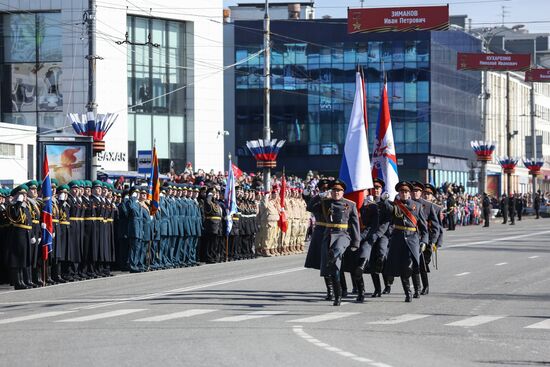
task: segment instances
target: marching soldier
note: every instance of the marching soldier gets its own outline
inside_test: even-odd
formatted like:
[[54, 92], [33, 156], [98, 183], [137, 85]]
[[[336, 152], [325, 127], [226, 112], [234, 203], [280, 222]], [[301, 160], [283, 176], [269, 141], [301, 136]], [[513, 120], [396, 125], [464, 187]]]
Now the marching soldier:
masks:
[[32, 235], [35, 240], [31, 247], [31, 253], [30, 251], [31, 260], [30, 267], [27, 268], [27, 276], [30, 284], [33, 283], [39, 286], [45, 286], [41, 278], [41, 273], [39, 265], [39, 260], [41, 252], [40, 248], [42, 229], [40, 225], [41, 205], [38, 200], [37, 189], [38, 185], [37, 181], [33, 180], [26, 183], [28, 188], [27, 197], [27, 203], [32, 219]]
[[340, 273], [342, 257], [348, 246], [356, 250], [359, 248], [360, 238], [360, 228], [356, 204], [350, 200], [344, 199], [343, 195], [347, 185], [342, 180], [334, 180], [331, 185], [331, 196], [320, 201], [316, 205], [320, 206], [323, 214], [323, 222], [326, 223], [323, 238], [321, 254], [321, 275], [330, 277], [334, 292], [334, 306], [340, 306], [342, 297], [342, 288], [340, 282]]
[[384, 270], [385, 276], [400, 276], [405, 296], [405, 302], [412, 302], [409, 277], [410, 278], [412, 274], [419, 271], [421, 247], [426, 246], [429, 240], [426, 220], [421, 205], [411, 200], [411, 192], [413, 187], [409, 182], [401, 181], [394, 187], [400, 196], [391, 204], [387, 199], [385, 202], [387, 210], [392, 213], [391, 218], [393, 226], [393, 231], [391, 236], [387, 258]]
[[525, 206], [525, 199], [522, 194], [517, 194], [516, 203], [516, 211], [518, 219], [518, 221], [521, 221], [522, 219], [523, 210]]
[[[311, 197], [308, 202], [306, 208], [308, 212], [311, 212], [315, 219], [315, 225], [312, 233], [304, 267], [321, 270], [321, 255], [323, 243], [323, 238], [325, 227], [324, 217], [320, 203], [322, 199], [326, 198], [328, 194], [329, 181], [325, 179], [321, 179], [317, 184], [318, 194]], [[326, 287], [326, 296], [325, 300], [333, 300], [333, 287], [331, 278], [327, 275], [326, 277], [322, 275], [324, 279]]]
[[412, 200], [419, 204], [426, 220], [429, 235], [429, 239], [425, 246], [421, 246], [419, 259], [420, 261], [418, 271], [413, 273], [412, 278], [414, 291], [413, 298], [419, 298], [420, 294], [420, 278], [422, 277], [424, 286], [423, 293], [429, 292], [428, 281], [429, 263], [431, 259], [433, 248], [437, 242], [440, 231], [439, 219], [434, 204], [421, 197], [426, 187], [422, 183], [415, 181], [410, 181], [413, 188], [411, 195]]

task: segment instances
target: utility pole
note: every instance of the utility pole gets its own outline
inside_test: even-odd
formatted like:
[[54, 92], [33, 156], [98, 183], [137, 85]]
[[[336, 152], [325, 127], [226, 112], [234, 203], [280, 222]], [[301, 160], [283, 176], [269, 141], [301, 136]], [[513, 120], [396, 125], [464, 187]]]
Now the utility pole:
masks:
[[[266, 141], [271, 141], [270, 112], [270, 68], [270, 31], [269, 4], [269, 0], [265, 0], [264, 27], [264, 100], [264, 132], [263, 136]], [[267, 192], [271, 191], [271, 170], [269, 167], [265, 167], [263, 172], [264, 178], [264, 190]]]
[[85, 57], [88, 61], [88, 102], [86, 106], [88, 112], [97, 112], [96, 93], [95, 77], [96, 61], [99, 57], [96, 55], [95, 30], [95, 15], [96, 0], [88, 0], [88, 9], [84, 15], [84, 19], [88, 26], [88, 55]]
[[[537, 155], [536, 132], [535, 119], [536, 115], [535, 106], [535, 95], [534, 84], [535, 83], [531, 82], [530, 97], [530, 122], [531, 128], [532, 150], [532, 157], [536, 162]], [[532, 174], [532, 192], [534, 196], [537, 189], [537, 176]]]
[[[510, 73], [506, 71], [506, 126], [507, 148], [507, 157], [510, 158], [512, 157], [512, 149], [511, 140], [513, 136], [511, 129], [510, 108]], [[509, 195], [512, 191], [512, 186], [511, 179], [512, 175], [511, 172], [507, 172], [507, 194]]]

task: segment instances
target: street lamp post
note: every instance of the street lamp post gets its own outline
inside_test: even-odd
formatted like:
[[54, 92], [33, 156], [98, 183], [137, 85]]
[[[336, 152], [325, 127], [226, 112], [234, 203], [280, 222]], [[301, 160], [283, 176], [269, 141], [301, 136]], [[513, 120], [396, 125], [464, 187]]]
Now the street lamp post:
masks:
[[[264, 122], [263, 135], [264, 141], [269, 142], [271, 141], [270, 112], [270, 38], [270, 30], [269, 5], [269, 1], [265, 0], [264, 27]], [[267, 166], [263, 168], [264, 178], [264, 191], [269, 192], [271, 189], [271, 168]]]

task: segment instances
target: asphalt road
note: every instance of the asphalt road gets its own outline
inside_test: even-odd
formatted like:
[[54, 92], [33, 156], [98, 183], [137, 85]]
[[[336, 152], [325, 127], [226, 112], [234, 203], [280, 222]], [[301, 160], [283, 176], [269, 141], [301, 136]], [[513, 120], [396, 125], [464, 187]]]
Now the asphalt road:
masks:
[[[340, 308], [324, 300], [324, 284], [317, 271], [303, 269], [304, 254], [137, 274], [121, 274], [114, 277], [20, 291], [0, 290], [0, 366], [263, 366], [519, 366], [550, 366], [550, 219], [527, 219], [514, 226], [494, 224], [488, 229], [469, 227], [446, 233], [445, 247], [439, 251], [439, 270], [431, 272], [430, 294], [406, 304], [398, 279], [390, 295], [358, 304], [349, 296]], [[370, 279], [366, 278], [367, 291], [373, 291]]]

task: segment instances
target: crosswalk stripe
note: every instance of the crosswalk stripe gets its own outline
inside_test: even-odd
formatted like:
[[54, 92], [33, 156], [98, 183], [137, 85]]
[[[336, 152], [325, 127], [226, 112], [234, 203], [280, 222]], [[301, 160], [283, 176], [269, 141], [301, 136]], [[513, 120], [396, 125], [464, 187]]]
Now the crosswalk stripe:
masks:
[[432, 315], [410, 314], [405, 314], [399, 316], [384, 320], [369, 322], [366, 324], [381, 325], [390, 325], [402, 323], [410, 321], [412, 321], [424, 318], [431, 316]]
[[218, 311], [213, 309], [192, 309], [163, 315], [159, 315], [135, 320], [133, 321], [140, 322], [158, 322], [170, 320], [195, 316], [213, 312]]
[[496, 266], [500, 266], [508, 264], [507, 262], [501, 262], [503, 263], [498, 263], [494, 265]]
[[534, 256], [530, 256], [529, 259], [533, 259], [538, 258], [540, 257], [536, 255]]
[[525, 328], [534, 329], [550, 329], [550, 319], [547, 319], [542, 321], [525, 327]]
[[354, 315], [359, 314], [359, 312], [331, 312], [329, 313], [315, 316], [297, 319], [291, 320], [287, 320], [287, 322], [304, 323], [313, 323], [326, 321], [338, 319], [348, 317]]
[[455, 274], [455, 276], [462, 276], [470, 274], [470, 272], [462, 272], [464, 273]]
[[146, 309], [122, 309], [118, 310], [101, 313], [85, 316], [68, 319], [60, 320], [56, 322], [83, 322], [96, 320], [121, 316], [138, 312], [146, 311]]
[[238, 322], [253, 319], [262, 318], [286, 313], [289, 311], [256, 311], [258, 312], [253, 312], [248, 314], [235, 316], [226, 317], [218, 319], [213, 320], [211, 321], [222, 322]]
[[450, 326], [456, 326], [469, 327], [476, 326], [484, 324], [500, 319], [504, 318], [506, 316], [498, 316], [482, 315], [480, 316], [476, 316], [468, 318], [458, 321], [445, 324], [445, 325]]
[[23, 321], [34, 320], [44, 318], [53, 317], [61, 315], [68, 313], [75, 312], [73, 311], [49, 311], [51, 312], [38, 313], [25, 316], [22, 316], [16, 317], [0, 320], [0, 324], [6, 324], [18, 322]]

